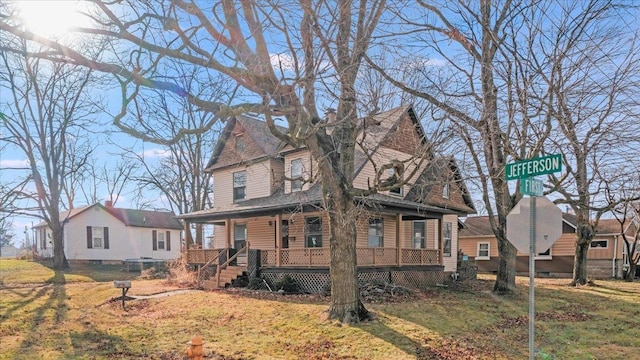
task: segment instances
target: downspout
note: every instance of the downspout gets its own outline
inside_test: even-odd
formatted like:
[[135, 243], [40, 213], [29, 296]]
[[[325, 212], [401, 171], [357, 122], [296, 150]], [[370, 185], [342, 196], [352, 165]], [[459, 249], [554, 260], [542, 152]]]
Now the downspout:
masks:
[[614, 249], [612, 261], [612, 266], [613, 278], [617, 278], [616, 265], [617, 252], [618, 242], [618, 235], [614, 235]]

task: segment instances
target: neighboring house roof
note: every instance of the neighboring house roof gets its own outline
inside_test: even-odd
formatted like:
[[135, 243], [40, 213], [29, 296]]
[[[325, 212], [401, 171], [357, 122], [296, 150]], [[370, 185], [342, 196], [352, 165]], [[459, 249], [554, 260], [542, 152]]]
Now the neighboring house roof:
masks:
[[[98, 206], [127, 226], [182, 230], [182, 225], [172, 212], [167, 212], [146, 210], [128, 209], [111, 207], [96, 203], [96, 204], [85, 206], [60, 213], [60, 221], [68, 221], [79, 214], [93, 207]], [[34, 226], [35, 228], [48, 226], [47, 222], [42, 222]]]
[[[251, 199], [231, 204], [223, 208], [217, 207], [177, 216], [177, 218], [184, 219], [213, 221], [226, 219], [230, 217], [250, 217], [267, 215], [279, 210], [302, 211], [308, 211], [318, 209], [322, 201], [322, 190], [320, 184], [316, 184], [308, 190], [283, 194], [281, 190], [271, 196]], [[439, 217], [444, 214], [454, 214], [455, 212], [433, 206], [426, 205], [383, 194], [375, 194], [366, 196], [357, 196], [355, 200], [371, 208], [380, 210], [391, 209], [402, 209], [407, 216], [424, 217]]]
[[[418, 178], [415, 183], [405, 197], [406, 200], [436, 205], [458, 211], [467, 214], [471, 214], [476, 212], [472, 199], [465, 184], [455, 161], [452, 157], [440, 157], [432, 160]], [[456, 185], [460, 189], [463, 202], [457, 201], [451, 197], [448, 199], [443, 198], [441, 192], [436, 190], [441, 189], [442, 183], [448, 181]]]
[[[459, 232], [459, 237], [495, 236], [491, 227], [488, 216], [476, 216], [474, 217], [468, 217], [464, 222], [464, 228]], [[596, 235], [611, 235], [620, 234], [620, 223], [615, 219], [600, 219], [598, 226], [596, 229]], [[562, 213], [563, 222], [575, 230], [577, 222], [577, 218], [574, 214], [566, 213]], [[633, 225], [626, 227], [625, 233], [628, 235], [633, 236]]]
[[[596, 235], [601, 235], [610, 234], [614, 235], [617, 234], [621, 234], [621, 227], [620, 222], [616, 219], [600, 219], [596, 231]], [[635, 225], [629, 221], [624, 222], [624, 232], [627, 236], [634, 237], [635, 235]]]

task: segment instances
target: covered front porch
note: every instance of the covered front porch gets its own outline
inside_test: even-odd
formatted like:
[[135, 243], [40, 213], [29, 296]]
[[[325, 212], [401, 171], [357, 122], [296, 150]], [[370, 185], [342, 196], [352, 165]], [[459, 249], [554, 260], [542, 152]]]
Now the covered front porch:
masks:
[[[386, 248], [360, 248], [356, 248], [357, 266], [404, 266], [427, 265], [441, 265], [440, 249], [408, 249]], [[330, 262], [329, 248], [275, 249], [258, 249], [260, 263], [260, 267], [328, 267]], [[222, 249], [188, 249], [186, 253], [186, 262], [191, 265], [203, 265], [218, 257], [222, 254], [232, 249], [224, 248]], [[252, 242], [248, 242], [250, 248]]]

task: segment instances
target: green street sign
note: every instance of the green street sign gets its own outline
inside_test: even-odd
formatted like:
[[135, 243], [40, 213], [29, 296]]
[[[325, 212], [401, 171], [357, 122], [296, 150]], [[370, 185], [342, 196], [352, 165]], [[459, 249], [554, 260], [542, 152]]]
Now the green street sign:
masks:
[[524, 178], [520, 183], [520, 192], [525, 195], [536, 196], [542, 196], [543, 192], [543, 181], [533, 178]]
[[561, 154], [554, 154], [547, 156], [541, 157], [510, 163], [506, 165], [506, 180], [522, 179], [540, 175], [553, 173], [561, 171], [562, 165]]

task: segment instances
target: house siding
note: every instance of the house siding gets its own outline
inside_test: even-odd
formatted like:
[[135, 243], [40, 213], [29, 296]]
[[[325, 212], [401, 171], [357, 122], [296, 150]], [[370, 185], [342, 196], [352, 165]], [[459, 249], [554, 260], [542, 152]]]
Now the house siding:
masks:
[[272, 190], [277, 182], [272, 175], [272, 161], [266, 160], [250, 165], [241, 165], [213, 172], [214, 185], [214, 200], [216, 208], [224, 209], [233, 203], [233, 173], [242, 171], [246, 171], [247, 175], [246, 182], [246, 199], [250, 199], [269, 196]]

